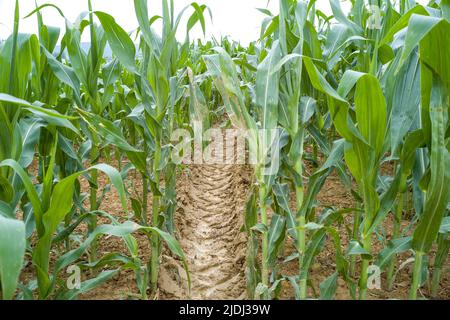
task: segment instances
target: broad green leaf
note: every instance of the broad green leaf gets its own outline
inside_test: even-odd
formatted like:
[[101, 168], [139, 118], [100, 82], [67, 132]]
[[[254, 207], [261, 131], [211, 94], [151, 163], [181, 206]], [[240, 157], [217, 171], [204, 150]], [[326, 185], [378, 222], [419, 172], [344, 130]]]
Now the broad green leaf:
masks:
[[332, 300], [335, 295], [337, 288], [338, 272], [335, 272], [330, 276], [320, 283], [320, 299], [323, 300]]
[[2, 176], [0, 176], [0, 201], [2, 201], [6, 203], [10, 203], [13, 200], [14, 196], [14, 191], [13, 187], [8, 179]]
[[450, 233], [450, 217], [445, 217], [442, 221], [439, 231], [439, 233], [446, 234], [446, 233]]
[[364, 73], [351, 70], [347, 70], [342, 77], [340, 81], [339, 86], [337, 90], [338, 94], [343, 97], [347, 97], [350, 92], [354, 87], [360, 78], [364, 76], [365, 75]]
[[94, 239], [101, 235], [107, 235], [119, 237], [124, 237], [140, 230], [147, 232], [157, 233], [165, 242], [173, 253], [182, 259], [186, 271], [188, 276], [188, 281], [190, 286], [190, 279], [189, 272], [185, 257], [180, 245], [174, 237], [166, 232], [154, 227], [144, 227], [130, 221], [125, 222], [125, 223], [117, 225], [108, 225], [106, 224], [98, 226], [90, 235], [79, 247], [65, 254], [58, 259], [55, 266], [55, 274], [71, 264], [81, 257], [83, 253], [87, 250]]
[[28, 198], [32, 205], [35, 218], [37, 225], [37, 229], [39, 234], [43, 233], [43, 226], [41, 226], [41, 221], [43, 210], [41, 206], [41, 202], [37, 192], [33, 185], [32, 181], [25, 170], [21, 167], [19, 163], [13, 160], [9, 159], [10, 160], [5, 160], [0, 163], [0, 167], [8, 167], [12, 168], [22, 181], [24, 186], [27, 193]]
[[26, 242], [25, 233], [25, 226], [22, 221], [6, 218], [0, 215], [0, 273], [1, 291], [2, 299], [9, 300], [13, 298], [16, 289], [19, 276], [22, 268]]
[[387, 108], [385, 99], [381, 87], [377, 78], [368, 74], [359, 79], [356, 84], [355, 103], [356, 117], [358, 125], [358, 129], [364, 138], [375, 151], [378, 155], [382, 154], [386, 131]]
[[411, 249], [412, 237], [404, 237], [402, 238], [394, 239], [390, 241], [386, 247], [380, 252], [375, 263], [380, 269], [384, 269], [384, 268], [391, 260], [395, 255], [406, 251]]
[[35, 147], [38, 142], [39, 135], [40, 129], [45, 125], [37, 119], [23, 119], [19, 124], [20, 129], [22, 138], [22, 151], [20, 156], [19, 163], [22, 167], [26, 168], [32, 163], [35, 153]]
[[56, 9], [58, 13], [59, 13], [61, 17], [65, 18], [65, 17], [62, 10], [57, 6], [53, 4], [48, 3], [41, 5], [33, 10], [23, 18], [25, 19], [29, 17], [38, 12], [39, 12], [44, 8], [48, 7]]
[[99, 134], [101, 138], [102, 136], [107, 142], [116, 146], [125, 151], [138, 152], [140, 151], [130, 145], [123, 136], [121, 129], [114, 124], [110, 121], [104, 118], [92, 113], [87, 112], [81, 109], [76, 109], [80, 114], [81, 118], [88, 123], [95, 134]]
[[119, 60], [130, 72], [135, 73], [137, 72], [135, 62], [135, 54], [136, 50], [134, 44], [126, 32], [116, 23], [114, 18], [110, 15], [100, 11], [96, 11], [95, 13], [102, 25], [109, 44], [112, 50]]
[[256, 104], [260, 109], [261, 119], [261, 129], [272, 129], [276, 127], [278, 120], [278, 115], [277, 113], [278, 109], [279, 77], [278, 73], [274, 73], [273, 71], [276, 65], [279, 61], [281, 57], [280, 49], [278, 43], [275, 43], [273, 47], [267, 56], [258, 66], [256, 76]]
[[91, 279], [84, 281], [80, 283], [80, 288], [66, 291], [63, 295], [59, 296], [58, 299], [65, 300], [70, 300], [77, 299], [75, 298], [81, 294], [86, 293], [102, 284], [103, 283], [109, 280], [119, 273], [120, 269], [116, 269], [114, 270], [107, 270], [103, 271], [95, 277]]
[[87, 55], [83, 50], [81, 46], [81, 35], [79, 31], [73, 28], [67, 27], [66, 40], [67, 50], [69, 54], [70, 58], [70, 62], [72, 67], [78, 78], [87, 88], [89, 86], [88, 79], [91, 75], [89, 74], [88, 65], [88, 59]]
[[52, 191], [49, 209], [42, 215], [42, 223], [44, 230], [44, 234], [40, 236], [33, 253], [33, 262], [37, 269], [40, 294], [40, 298], [46, 298], [50, 293], [52, 282], [48, 275], [49, 261], [49, 255], [52, 243], [52, 237], [58, 226], [70, 211], [73, 205], [73, 196], [75, 185], [75, 181], [84, 173], [91, 170], [100, 170], [107, 174], [118, 191], [122, 204], [123, 209], [126, 210], [126, 203], [124, 186], [119, 172], [115, 169], [105, 164], [100, 164], [90, 168], [87, 170], [78, 172], [67, 177], [62, 180], [55, 185]]
[[347, 255], [351, 256], [352, 255], [359, 255], [366, 259], [371, 259], [372, 256], [371, 255], [367, 250], [365, 250], [360, 242], [355, 240], [351, 240], [348, 246]]
[[24, 100], [7, 94], [1, 93], [0, 94], [0, 101], [5, 102], [6, 102], [19, 106], [23, 106], [31, 110], [36, 111], [45, 115], [57, 118], [69, 120], [74, 120], [78, 118], [70, 116], [63, 115], [58, 112], [54, 110], [43, 108], [41, 105], [37, 104], [32, 104], [27, 101]]
[[432, 91], [430, 105], [430, 116], [432, 128], [432, 138], [430, 162], [431, 176], [427, 189], [426, 199], [424, 211], [413, 235], [413, 247], [415, 251], [426, 253], [431, 249], [433, 243], [436, 238], [450, 198], [450, 192], [449, 188], [450, 184], [450, 154], [446, 146], [446, 130], [448, 118], [448, 97], [441, 81], [435, 81]]
[[134, 6], [137, 19], [139, 23], [140, 29], [143, 37], [147, 44], [150, 48], [155, 47], [154, 41], [153, 38], [154, 38], [150, 27], [151, 25], [149, 22], [148, 9], [147, 0], [134, 0]]
[[55, 75], [59, 80], [67, 85], [74, 90], [74, 97], [78, 105], [81, 106], [83, 105], [81, 100], [80, 87], [80, 81], [76, 75], [72, 68], [63, 64], [55, 58], [52, 54], [42, 47], [42, 49], [46, 57], [49, 64]]
[[402, 54], [398, 67], [397, 71], [401, 68], [415, 47], [417, 47], [422, 39], [435, 27], [444, 20], [435, 17], [413, 14], [409, 22], [408, 29]]
[[0, 215], [1, 215], [6, 218], [16, 219], [16, 215], [13, 209], [9, 204], [5, 202], [0, 200]]
[[268, 254], [269, 264], [273, 264], [276, 260], [280, 246], [285, 236], [285, 232], [286, 218], [282, 216], [277, 214], [273, 214], [268, 232]]
[[340, 135], [349, 141], [352, 141], [354, 137], [354, 133], [349, 126], [348, 110], [349, 106], [347, 101], [342, 97], [336, 91], [319, 71], [314, 64], [312, 59], [307, 57], [303, 57], [303, 61], [311, 82], [314, 88], [328, 95], [328, 105], [331, 116], [336, 129]]
[[385, 36], [380, 42], [379, 45], [380, 47], [392, 41], [395, 34], [401, 30], [407, 27], [412, 15], [415, 14], [423, 15], [428, 16], [428, 13], [423, 6], [419, 5], [417, 5], [404, 14], [389, 30]]
[[393, 78], [394, 83], [390, 111], [390, 130], [391, 152], [395, 154], [404, 137], [416, 121], [420, 113], [420, 91], [416, 89], [420, 86], [420, 67], [418, 55], [412, 55], [396, 77], [391, 73], [387, 74]]
[[105, 164], [99, 164], [89, 168], [88, 170], [98, 170], [104, 172], [108, 177], [118, 192], [123, 211], [127, 211], [126, 194], [122, 178], [119, 172], [114, 168], [109, 165]]

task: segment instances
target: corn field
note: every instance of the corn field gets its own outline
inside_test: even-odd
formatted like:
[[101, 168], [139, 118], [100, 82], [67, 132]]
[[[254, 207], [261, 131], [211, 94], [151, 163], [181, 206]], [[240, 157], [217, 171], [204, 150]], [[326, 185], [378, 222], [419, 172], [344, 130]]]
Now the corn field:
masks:
[[[328, 0], [332, 15], [320, 11], [315, 0], [278, 0], [276, 14], [264, 8], [259, 38], [245, 46], [227, 37], [198, 40], [190, 36], [195, 27], [205, 33], [215, 14], [207, 5], [194, 2], [183, 9], [173, 0], [162, 0], [162, 12], [155, 12], [149, 0], [133, 0], [137, 30], [124, 30], [110, 14], [95, 10], [95, 0], [86, 0], [86, 11], [70, 22], [55, 4], [37, 4], [32, 12], [21, 12], [21, 1], [15, 0], [15, 11], [0, 14], [14, 16], [13, 32], [0, 45], [0, 300], [137, 299], [297, 299], [450, 299], [450, 134], [449, 117], [450, 69], [450, 0], [431, 0], [426, 6], [413, 0], [349, 0], [350, 10], [344, 10], [340, 0]], [[46, 25], [46, 13], [57, 12], [65, 22], [65, 29]], [[34, 34], [19, 33], [21, 21], [36, 19], [38, 27]], [[83, 46], [82, 35], [90, 35], [89, 47]]]

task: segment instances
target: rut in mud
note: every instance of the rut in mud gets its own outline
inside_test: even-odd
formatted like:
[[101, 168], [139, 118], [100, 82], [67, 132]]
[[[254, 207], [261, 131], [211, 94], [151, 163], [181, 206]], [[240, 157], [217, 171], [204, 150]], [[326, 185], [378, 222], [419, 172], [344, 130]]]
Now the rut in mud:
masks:
[[163, 261], [160, 279], [161, 298], [170, 299], [186, 298], [191, 299], [244, 299], [246, 295], [245, 260], [247, 239], [245, 233], [240, 231], [243, 224], [245, 204], [250, 186], [249, 177], [249, 170], [246, 166], [238, 165], [191, 165], [179, 180], [177, 184], [177, 195], [178, 209], [175, 218], [177, 237], [180, 242], [188, 263], [191, 277], [191, 291], [189, 296], [186, 284], [186, 276], [179, 262], [168, 256], [163, 256]]

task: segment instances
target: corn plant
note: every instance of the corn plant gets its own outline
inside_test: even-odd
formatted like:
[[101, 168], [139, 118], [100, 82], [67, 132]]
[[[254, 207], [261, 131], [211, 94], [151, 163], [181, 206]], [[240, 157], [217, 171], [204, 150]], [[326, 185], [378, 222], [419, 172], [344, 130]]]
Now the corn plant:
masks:
[[[351, 1], [348, 13], [342, 9], [340, 0], [329, 0], [332, 16], [324, 13], [316, 1], [278, 0], [278, 13], [259, 8], [264, 17], [259, 38], [245, 46], [231, 38], [192, 40], [190, 33], [197, 25], [205, 35], [208, 7], [194, 2], [177, 13], [174, 0], [162, 0], [162, 14], [149, 16], [150, 4], [145, 0], [133, 1], [138, 29], [126, 32], [110, 14], [95, 10], [95, 1], [86, 1], [87, 12], [80, 14], [75, 21], [69, 21], [59, 7], [49, 3], [38, 6], [23, 19], [37, 19], [37, 34], [20, 34], [21, 11], [16, 0], [11, 37], [0, 43], [0, 257], [0, 298], [5, 299], [73, 299], [110, 279], [124, 269], [133, 270], [141, 299], [157, 298], [161, 254], [164, 245], [182, 262], [190, 280], [186, 259], [175, 236], [176, 177], [186, 167], [170, 157], [176, 149], [171, 138], [176, 129], [185, 129], [197, 136], [214, 125], [244, 129], [253, 166], [253, 183], [247, 200], [242, 231], [247, 232], [247, 297], [279, 300], [283, 281], [291, 284], [296, 299], [334, 299], [339, 279], [344, 280], [352, 298], [367, 299], [369, 268], [375, 264], [386, 276], [389, 291], [396, 285], [396, 274], [410, 261], [414, 261], [409, 297], [416, 300], [418, 289], [427, 282], [429, 296], [437, 296], [450, 246], [448, 113], [449, 109], [449, 0], [433, 1], [424, 6], [408, 0]], [[331, 173], [336, 172], [345, 189], [354, 196], [355, 205], [343, 208], [321, 203], [319, 194]], [[335, 252], [335, 268], [316, 288], [311, 267], [329, 243]], [[68, 289], [62, 272], [73, 265], [90, 272], [79, 288]], [[120, 211], [128, 216], [119, 222], [117, 213], [102, 211], [103, 200], [113, 186], [119, 194]], [[100, 255], [98, 248], [102, 236], [121, 238], [126, 250]], [[150, 261], [140, 261], [136, 233], [144, 234], [149, 241]], [[46, 10], [54, 10], [65, 20], [65, 30], [45, 25]], [[33, 279], [26, 284], [18, 280], [25, 261], [33, 267]], [[282, 274], [283, 264], [295, 260], [298, 267], [295, 275]], [[180, 24], [188, 11], [186, 33], [179, 42]], [[414, 255], [400, 266], [398, 256], [408, 252]], [[100, 186], [99, 171], [110, 179], [105, 186]], [[90, 46], [84, 47], [81, 38], [89, 32]], [[76, 231], [82, 224], [87, 224], [85, 235]], [[138, 179], [142, 181], [142, 191], [132, 182]], [[286, 258], [287, 247], [291, 246], [294, 252]], [[206, 144], [194, 139], [194, 148]], [[157, 21], [161, 22], [161, 33], [154, 27]], [[104, 56], [108, 46], [114, 56]], [[393, 169], [385, 174], [384, 165]], [[89, 187], [82, 189], [83, 178]], [[125, 184], [131, 181], [132, 193]]]

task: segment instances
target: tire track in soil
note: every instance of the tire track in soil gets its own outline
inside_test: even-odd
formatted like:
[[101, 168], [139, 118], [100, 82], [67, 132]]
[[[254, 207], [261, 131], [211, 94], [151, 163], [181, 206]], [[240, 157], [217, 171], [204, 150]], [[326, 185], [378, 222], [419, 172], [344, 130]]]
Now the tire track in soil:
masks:
[[177, 182], [177, 198], [178, 208], [175, 217], [176, 233], [186, 257], [191, 277], [191, 291], [188, 295], [186, 275], [179, 261], [168, 255], [163, 255], [159, 284], [161, 299], [246, 299], [245, 261], [247, 240], [245, 233], [240, 231], [243, 224], [245, 203], [248, 195], [250, 173], [248, 167], [241, 165], [190, 165]]

